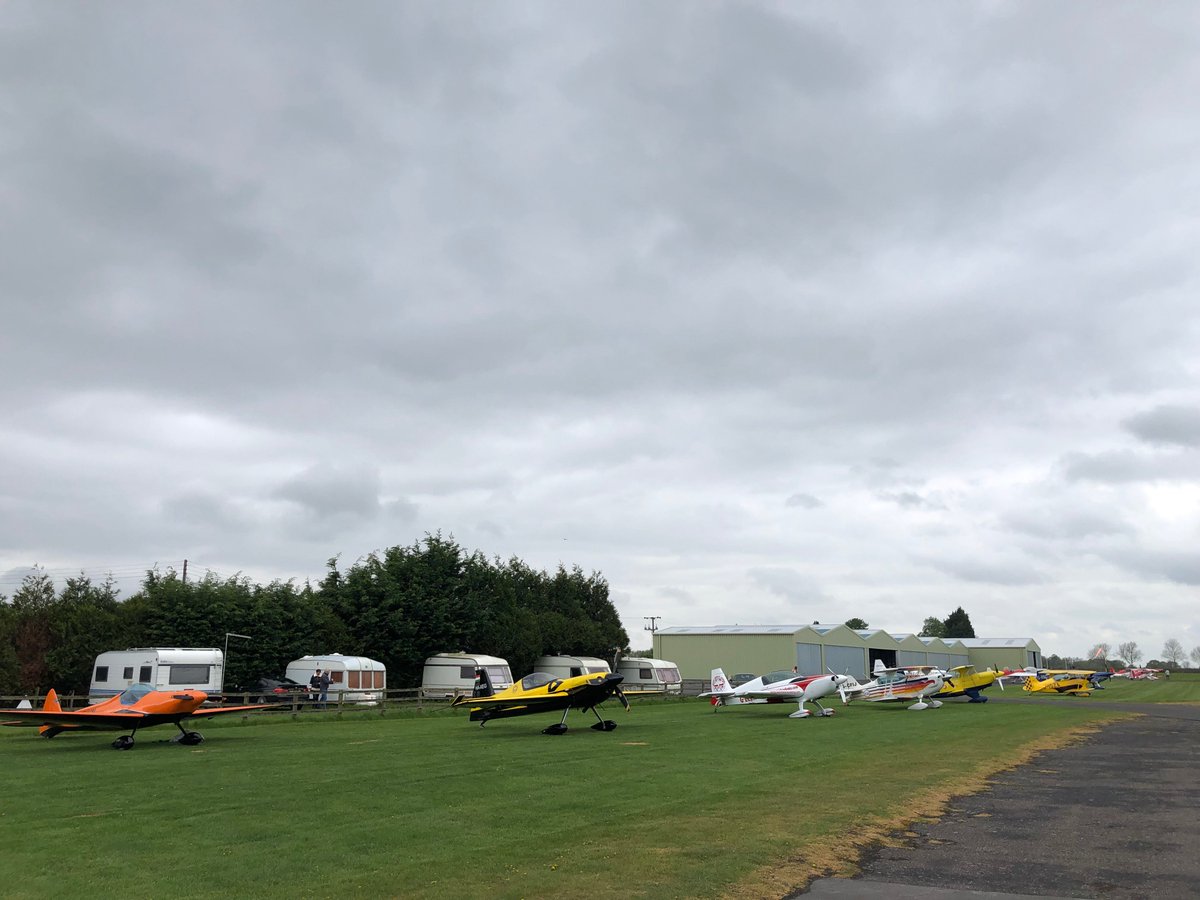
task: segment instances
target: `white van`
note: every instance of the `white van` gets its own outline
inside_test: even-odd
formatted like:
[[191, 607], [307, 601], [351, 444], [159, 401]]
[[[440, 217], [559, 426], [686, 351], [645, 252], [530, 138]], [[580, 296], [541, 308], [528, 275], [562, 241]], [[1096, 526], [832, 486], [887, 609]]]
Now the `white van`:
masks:
[[386, 689], [386, 668], [383, 663], [365, 657], [330, 654], [305, 656], [287, 664], [285, 676], [303, 685], [308, 685], [317, 668], [330, 675], [329, 703], [345, 702], [367, 704], [374, 704], [384, 698]]
[[534, 665], [534, 672], [543, 672], [553, 675], [558, 678], [567, 678], [587, 674], [603, 672], [610, 672], [611, 668], [605, 660], [593, 657], [555, 656], [542, 656], [537, 659]]
[[622, 690], [632, 690], [663, 691], [668, 694], [681, 694], [682, 682], [677, 664], [673, 662], [657, 659], [630, 657], [619, 660], [617, 672], [623, 675]]
[[513, 682], [511, 670], [506, 659], [491, 656], [461, 652], [455, 653], [438, 653], [425, 660], [420, 695], [423, 699], [445, 699], [460, 695], [470, 695], [476, 684], [476, 670], [482, 668], [486, 670], [492, 687], [496, 692], [510, 687]]
[[94, 701], [110, 698], [120, 693], [133, 684], [149, 684], [157, 690], [175, 690], [192, 689], [205, 691], [213, 699], [219, 699], [222, 691], [223, 671], [223, 651], [216, 648], [131, 648], [126, 650], [102, 652], [95, 660], [89, 692], [89, 697]]

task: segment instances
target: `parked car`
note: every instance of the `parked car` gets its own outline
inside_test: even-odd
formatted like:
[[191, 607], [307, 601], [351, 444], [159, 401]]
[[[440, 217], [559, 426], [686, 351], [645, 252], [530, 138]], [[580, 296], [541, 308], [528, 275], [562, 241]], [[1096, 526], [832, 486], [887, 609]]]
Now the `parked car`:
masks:
[[250, 701], [254, 703], [269, 703], [292, 702], [303, 703], [310, 691], [309, 685], [303, 684], [286, 677], [264, 677], [257, 680], [250, 688]]

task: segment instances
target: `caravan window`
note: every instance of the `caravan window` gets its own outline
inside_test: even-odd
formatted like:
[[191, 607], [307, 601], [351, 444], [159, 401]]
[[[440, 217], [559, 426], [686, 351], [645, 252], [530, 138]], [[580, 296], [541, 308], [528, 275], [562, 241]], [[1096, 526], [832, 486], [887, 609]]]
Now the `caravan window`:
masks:
[[103, 683], [107, 682], [108, 676], [108, 666], [96, 666], [94, 681], [98, 683]]
[[653, 680], [653, 670], [650, 668], [639, 668], [639, 678], [646, 680]]
[[[209, 681], [210, 665], [172, 665], [170, 667], [169, 683], [173, 685], [200, 684], [207, 684]], [[149, 666], [142, 668], [146, 676], [143, 680], [149, 682]]]
[[[348, 681], [347, 685], [349, 688], [356, 689], [360, 687], [360, 672], [356, 670], [348, 671]], [[369, 672], [368, 674], [368, 682], [369, 680]]]
[[673, 684], [680, 683], [681, 679], [677, 666], [676, 667], [662, 668], [658, 669], [659, 680], [663, 683], [668, 684]]
[[511, 672], [508, 666], [486, 666], [486, 670], [494, 686], [496, 683], [512, 684], [512, 677]]
[[383, 689], [385, 680], [385, 673], [382, 671], [376, 671], [374, 674], [374, 688]]
[[[141, 667], [138, 681], [142, 683], [148, 683], [152, 681], [152, 667], [147, 665]], [[132, 678], [132, 666], [125, 670], [128, 674], [124, 677], [128, 678]]]
[[339, 684], [343, 683], [344, 679], [344, 672], [340, 671], [330, 672], [331, 679], [331, 683], [335, 684]]
[[[123, 672], [123, 678], [127, 680], [133, 680], [133, 666], [124, 667]], [[149, 681], [148, 677], [141, 679], [143, 681]]]
[[609, 673], [609, 668], [605, 665], [601, 666], [595, 666], [588, 668], [585, 670], [587, 674], [604, 673]]
[[475, 666], [460, 666], [460, 679], [467, 680], [473, 680], [475, 677]]

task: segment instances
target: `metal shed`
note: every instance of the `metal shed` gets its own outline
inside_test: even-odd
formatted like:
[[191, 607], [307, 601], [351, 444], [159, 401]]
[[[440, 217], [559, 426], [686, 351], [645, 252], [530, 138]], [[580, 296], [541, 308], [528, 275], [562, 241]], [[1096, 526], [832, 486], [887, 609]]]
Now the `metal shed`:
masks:
[[1010, 668], [1017, 669], [1029, 666], [1042, 667], [1044, 663], [1040, 647], [1033, 638], [963, 638], [954, 640], [964, 646], [969, 654], [970, 662], [978, 668], [994, 667], [998, 669]]
[[653, 637], [653, 655], [677, 661], [682, 679], [708, 681], [712, 668], [722, 667], [728, 676], [797, 668], [801, 673], [821, 673], [831, 670], [859, 677], [869, 676], [877, 659], [889, 667], [901, 665], [933, 665], [947, 668], [971, 664], [981, 669], [993, 666], [1017, 668], [1042, 664], [1040, 649], [1032, 639], [945, 639], [867, 629], [856, 631], [842, 624], [814, 623], [810, 625], [741, 625], [669, 627], [658, 630]]

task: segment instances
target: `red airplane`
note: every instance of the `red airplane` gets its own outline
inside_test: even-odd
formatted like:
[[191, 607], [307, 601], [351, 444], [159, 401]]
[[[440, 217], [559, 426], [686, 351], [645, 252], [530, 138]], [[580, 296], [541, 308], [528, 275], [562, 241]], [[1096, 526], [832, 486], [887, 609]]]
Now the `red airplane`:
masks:
[[77, 711], [63, 711], [53, 688], [48, 692], [42, 709], [0, 709], [1, 726], [38, 727], [41, 735], [49, 739], [68, 730], [131, 730], [131, 734], [119, 736], [112, 744], [114, 749], [127, 750], [133, 747], [135, 733], [141, 728], [170, 723], [178, 727], [181, 734], [172, 740], [188, 746], [200, 744], [205, 740], [199, 732], [183, 729], [182, 720], [274, 708], [278, 705], [262, 705], [198, 709], [209, 698], [205, 692], [197, 690], [160, 691], [147, 684], [134, 684], [118, 695]]

